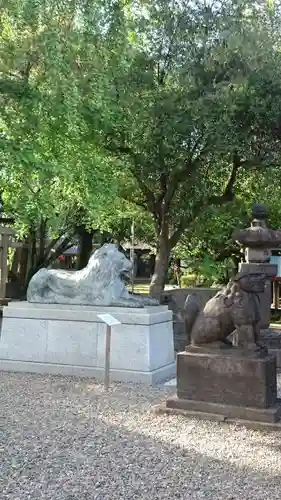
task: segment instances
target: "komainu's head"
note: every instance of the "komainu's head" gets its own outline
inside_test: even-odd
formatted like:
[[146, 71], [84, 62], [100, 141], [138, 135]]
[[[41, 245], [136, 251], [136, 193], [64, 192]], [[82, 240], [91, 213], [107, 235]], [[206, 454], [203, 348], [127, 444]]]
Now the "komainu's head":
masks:
[[244, 272], [246, 273], [238, 273], [238, 275], [236, 279], [236, 283], [239, 285], [240, 289], [248, 293], [260, 293], [264, 292], [265, 288], [266, 280], [268, 279], [266, 274], [262, 273], [248, 273]]

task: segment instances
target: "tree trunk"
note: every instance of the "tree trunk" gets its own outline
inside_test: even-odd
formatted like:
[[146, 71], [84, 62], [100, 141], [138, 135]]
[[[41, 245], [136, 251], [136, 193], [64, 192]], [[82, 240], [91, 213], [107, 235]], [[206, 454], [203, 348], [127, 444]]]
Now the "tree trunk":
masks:
[[19, 280], [22, 285], [24, 285], [25, 284], [28, 271], [28, 263], [30, 247], [27, 244], [26, 240], [23, 241], [23, 246], [21, 249], [19, 267]]
[[18, 277], [19, 271], [19, 264], [21, 260], [21, 256], [22, 248], [15, 248], [14, 251], [12, 259], [11, 269], [11, 273], [16, 276]]
[[171, 250], [170, 248], [168, 234], [165, 230], [159, 237], [157, 246], [155, 263], [154, 272], [151, 280], [150, 289], [150, 295], [156, 298], [159, 298], [161, 293], [164, 289], [169, 265], [170, 254]]
[[[63, 241], [59, 245], [53, 253], [51, 251], [59, 240], [61, 238], [57, 238], [51, 241], [51, 242], [46, 249], [45, 253], [45, 257], [42, 263], [38, 263], [32, 259], [33, 264], [29, 268], [29, 270], [26, 279], [25, 287], [27, 289], [29, 282], [32, 277], [37, 271], [43, 267], [48, 267], [62, 254], [71, 246], [71, 241], [70, 237], [65, 237]], [[34, 241], [33, 244], [34, 247]]]
[[39, 246], [37, 260], [36, 265], [39, 266], [44, 262], [45, 258], [46, 237], [47, 229], [47, 221], [43, 219], [41, 219], [39, 227], [38, 235], [39, 237]]
[[37, 244], [36, 235], [36, 231], [34, 228], [30, 228], [30, 241], [31, 251], [30, 264], [31, 268], [36, 267], [37, 253], [36, 242]]
[[95, 231], [91, 230], [92, 231], [88, 231], [85, 227], [86, 226], [80, 226], [76, 228], [77, 233], [79, 237], [79, 244], [80, 250], [77, 263], [77, 270], [82, 269], [87, 266], [92, 250], [93, 235]]

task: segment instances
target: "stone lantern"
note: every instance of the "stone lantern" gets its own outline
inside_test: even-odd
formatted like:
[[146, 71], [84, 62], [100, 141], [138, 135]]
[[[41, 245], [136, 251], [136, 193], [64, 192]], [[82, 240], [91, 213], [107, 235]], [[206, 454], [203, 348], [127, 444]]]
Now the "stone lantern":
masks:
[[265, 206], [257, 204], [253, 206], [252, 215], [253, 219], [249, 228], [242, 230], [238, 230], [233, 233], [233, 237], [244, 249], [245, 262], [240, 263], [239, 271], [249, 273], [265, 273], [268, 277], [264, 293], [260, 293], [261, 315], [261, 329], [268, 329], [270, 324], [270, 312], [272, 300], [271, 293], [271, 280], [277, 275], [277, 265], [270, 263], [271, 253], [271, 249], [278, 247], [281, 243], [281, 230], [273, 230], [268, 227], [266, 221], [268, 217], [268, 211]]

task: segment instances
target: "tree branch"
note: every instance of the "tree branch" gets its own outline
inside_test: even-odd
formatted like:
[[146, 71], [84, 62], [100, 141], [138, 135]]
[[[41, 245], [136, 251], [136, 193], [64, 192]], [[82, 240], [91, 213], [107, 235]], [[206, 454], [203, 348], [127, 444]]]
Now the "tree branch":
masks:
[[157, 209], [155, 197], [152, 191], [148, 188], [143, 180], [139, 174], [139, 172], [138, 174], [134, 168], [133, 172], [131, 169], [132, 174], [136, 179], [139, 185], [139, 187], [145, 197], [147, 201], [147, 206], [150, 211], [153, 215], [157, 215]]
[[[165, 78], [169, 70], [172, 58], [171, 53], [178, 28], [180, 21], [179, 17], [178, 19], [171, 35], [170, 41], [166, 55], [164, 56], [163, 65], [162, 69], [160, 69], [160, 61], [158, 61], [157, 67], [157, 71], [158, 85], [163, 86], [165, 82]], [[162, 50], [163, 46], [161, 42], [160, 55], [161, 58], [162, 56]]]
[[[221, 205], [228, 202], [233, 201], [234, 197], [234, 185], [237, 177], [238, 171], [242, 164], [242, 163], [236, 152], [233, 158], [232, 169], [231, 171], [223, 192], [221, 195], [216, 195], [210, 196], [204, 204], [204, 206], [217, 205]], [[202, 209], [202, 203], [201, 206]]]
[[163, 200], [165, 205], [166, 213], [169, 209], [172, 201], [176, 191], [179, 185], [180, 184], [186, 181], [190, 174], [193, 169], [196, 165], [192, 162], [188, 160], [186, 160], [184, 164], [184, 167], [176, 172], [172, 177], [167, 187], [166, 192], [163, 198]]
[[69, 248], [73, 245], [72, 244], [70, 237], [66, 237], [63, 241], [56, 249], [52, 254], [49, 251], [49, 255], [45, 254], [45, 258], [43, 262], [38, 265], [37, 266], [37, 270], [42, 267], [46, 267], [50, 265], [53, 262], [63, 253]]
[[60, 240], [62, 237], [64, 233], [63, 231], [59, 236], [51, 240], [49, 244], [45, 249], [45, 255], [46, 259], [48, 258], [51, 251]]
[[199, 163], [202, 159], [202, 154], [206, 152], [206, 148], [201, 148], [201, 151], [194, 157], [195, 152], [203, 138], [203, 133], [197, 139], [194, 144], [190, 149], [188, 155], [180, 169], [176, 171], [174, 175], [172, 175], [169, 184], [166, 180], [166, 190], [165, 194], [162, 199], [164, 201], [166, 214], [169, 210], [170, 206], [176, 191], [179, 185], [185, 182], [189, 179], [190, 174], [195, 170]]
[[[235, 195], [234, 192], [234, 185], [237, 177], [238, 171], [242, 164], [240, 159], [236, 152], [233, 157], [232, 169], [231, 171], [223, 192], [221, 195], [215, 195], [211, 196], [205, 200], [201, 200], [195, 204], [192, 213], [192, 219], [195, 219], [199, 214], [203, 210], [208, 206], [214, 205], [219, 206], [223, 205], [225, 203], [233, 201]], [[183, 232], [187, 226], [190, 221], [190, 217], [184, 216], [180, 218], [178, 226], [174, 232], [171, 236], [169, 240], [170, 246], [172, 248], [177, 244]]]
[[130, 147], [126, 146], [119, 146], [113, 147], [107, 144], [106, 149], [117, 155], [120, 154], [124, 154], [129, 156], [133, 159], [135, 168], [134, 169], [130, 169], [132, 174], [138, 182], [140, 190], [141, 190], [147, 201], [147, 206], [149, 210], [153, 215], [157, 215], [157, 203], [153, 192], [146, 186], [145, 182], [138, 171], [138, 168], [140, 168], [141, 162], [138, 157], [138, 156]]
[[31, 60], [31, 56], [29, 56], [29, 58], [27, 62], [26, 67], [20, 71], [20, 74], [26, 84], [28, 84], [30, 73], [33, 65]]

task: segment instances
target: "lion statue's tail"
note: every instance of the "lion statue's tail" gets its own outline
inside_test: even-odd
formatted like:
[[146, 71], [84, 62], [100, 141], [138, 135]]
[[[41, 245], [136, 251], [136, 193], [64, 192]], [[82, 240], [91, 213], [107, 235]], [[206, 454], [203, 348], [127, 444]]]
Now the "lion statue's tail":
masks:
[[200, 307], [196, 297], [193, 293], [192, 295], [188, 295], [185, 301], [183, 312], [183, 319], [185, 327], [185, 331], [187, 338], [187, 345], [189, 345], [191, 341], [191, 332], [196, 319], [200, 311]]

